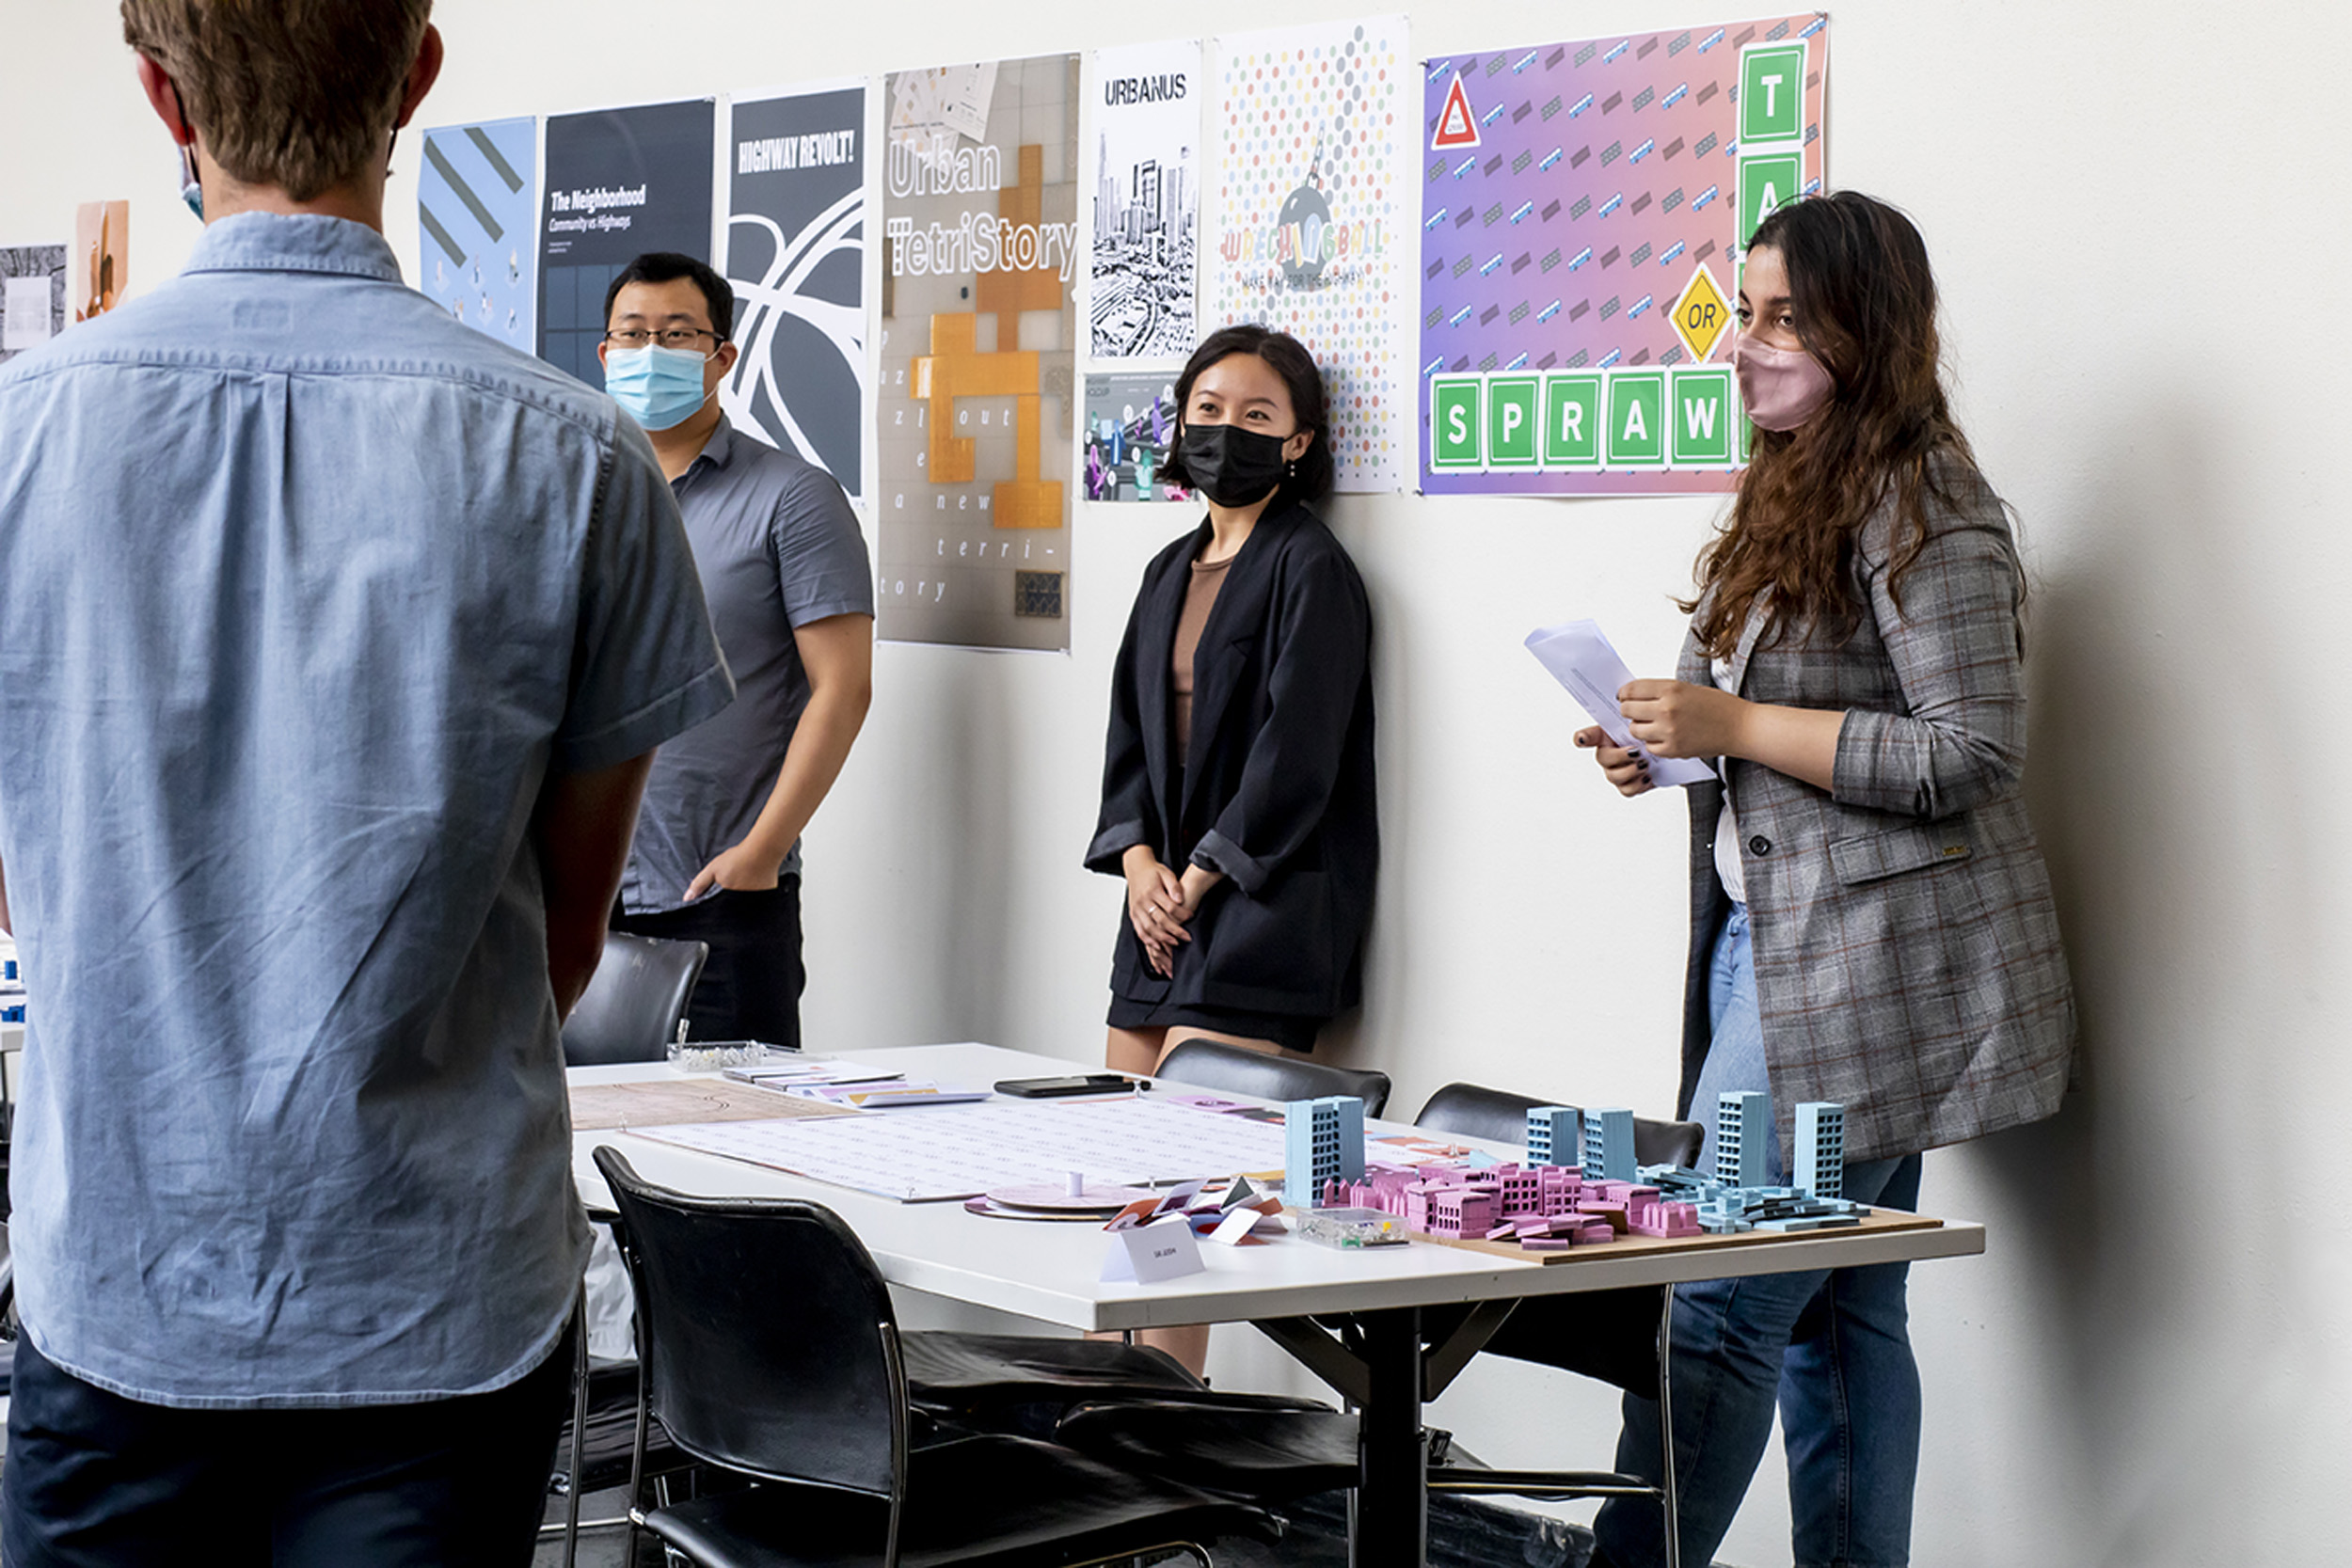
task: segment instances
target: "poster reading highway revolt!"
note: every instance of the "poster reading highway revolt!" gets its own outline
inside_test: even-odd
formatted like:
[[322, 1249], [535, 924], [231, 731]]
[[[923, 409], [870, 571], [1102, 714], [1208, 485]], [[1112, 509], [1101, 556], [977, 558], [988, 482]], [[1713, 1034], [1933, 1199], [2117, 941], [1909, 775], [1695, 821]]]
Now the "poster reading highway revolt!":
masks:
[[1429, 493], [1657, 494], [1730, 490], [1746, 454], [1747, 427], [1727, 357], [1740, 245], [1773, 206], [1823, 185], [1828, 19], [1807, 14], [1461, 55], [1426, 61], [1422, 72], [1420, 362], [1422, 488]]
[[776, 95], [739, 95], [732, 102], [728, 146], [730, 200], [723, 270], [736, 294], [739, 361], [721, 389], [723, 404], [737, 426], [827, 469], [852, 499], [863, 496], [864, 412], [870, 403], [866, 364], [866, 87], [852, 85]]

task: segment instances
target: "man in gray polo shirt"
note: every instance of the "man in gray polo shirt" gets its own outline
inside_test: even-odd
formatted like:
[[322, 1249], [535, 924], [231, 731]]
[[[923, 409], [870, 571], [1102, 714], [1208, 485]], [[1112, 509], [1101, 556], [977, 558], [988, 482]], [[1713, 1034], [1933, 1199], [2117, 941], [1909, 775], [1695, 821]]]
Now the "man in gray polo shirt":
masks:
[[691, 1006], [694, 1037], [799, 1044], [798, 1001], [804, 982], [799, 905], [800, 835], [838, 775], [870, 703], [873, 586], [866, 543], [839, 485], [819, 467], [738, 432], [721, 411], [716, 390], [735, 361], [733, 288], [711, 268], [683, 254], [649, 253], [626, 267], [608, 291], [603, 357], [609, 391], [646, 428], [683, 514], [714, 626], [740, 693], [732, 707], [661, 747], [647, 785], [613, 927], [644, 935], [707, 942], [712, 951]]

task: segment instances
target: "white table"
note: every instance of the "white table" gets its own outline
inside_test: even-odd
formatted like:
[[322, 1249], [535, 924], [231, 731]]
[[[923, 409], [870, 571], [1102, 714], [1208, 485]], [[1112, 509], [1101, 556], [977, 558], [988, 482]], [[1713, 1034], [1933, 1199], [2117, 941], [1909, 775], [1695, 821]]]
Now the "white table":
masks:
[[[1939, 1228], [1867, 1233], [1830, 1230], [1723, 1249], [1611, 1258], [1604, 1250], [1550, 1265], [1431, 1243], [1346, 1253], [1292, 1237], [1260, 1248], [1202, 1247], [1206, 1272], [1154, 1285], [1099, 1281], [1107, 1241], [1096, 1226], [1022, 1223], [972, 1216], [957, 1202], [907, 1204], [608, 1130], [577, 1133], [574, 1167], [585, 1198], [608, 1201], [590, 1154], [598, 1144], [615, 1143], [644, 1179], [697, 1196], [787, 1196], [823, 1202], [855, 1230], [890, 1284], [1089, 1332], [1220, 1322], [1253, 1322], [1362, 1407], [1364, 1456], [1354, 1560], [1361, 1568], [1421, 1563], [1425, 1556], [1426, 1499], [1421, 1402], [1443, 1387], [1500, 1324], [1502, 1312], [1474, 1314], [1447, 1344], [1422, 1350], [1420, 1308], [1447, 1304], [1517, 1301], [1530, 1296], [1979, 1254], [1985, 1248], [1981, 1225], [1948, 1221]], [[1001, 1079], [1071, 1072], [1071, 1062], [971, 1043], [855, 1053], [852, 1059], [946, 1083], [988, 1085]], [[1365, 1342], [1359, 1362], [1304, 1322], [1311, 1315], [1356, 1313]], [[628, 1082], [673, 1075], [665, 1065], [572, 1069], [574, 1083]], [[882, 1113], [915, 1117], [953, 1117], [954, 1106]]]

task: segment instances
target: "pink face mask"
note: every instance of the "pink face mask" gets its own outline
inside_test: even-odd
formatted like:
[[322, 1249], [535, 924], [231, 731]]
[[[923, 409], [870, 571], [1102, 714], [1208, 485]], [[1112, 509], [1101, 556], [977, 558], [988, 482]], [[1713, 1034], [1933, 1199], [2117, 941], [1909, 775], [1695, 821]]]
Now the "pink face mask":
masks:
[[1799, 428], [1831, 400], [1836, 386], [1828, 370], [1810, 353], [1772, 346], [1743, 333], [1735, 337], [1731, 355], [1747, 417], [1759, 429], [1782, 433]]

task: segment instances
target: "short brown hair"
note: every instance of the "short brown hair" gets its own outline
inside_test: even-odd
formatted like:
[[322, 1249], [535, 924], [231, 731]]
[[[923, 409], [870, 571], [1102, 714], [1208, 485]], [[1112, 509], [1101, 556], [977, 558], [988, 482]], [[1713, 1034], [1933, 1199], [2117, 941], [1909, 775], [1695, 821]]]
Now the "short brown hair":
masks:
[[184, 113], [215, 162], [238, 182], [281, 188], [294, 201], [307, 201], [358, 176], [384, 149], [430, 16], [432, 0], [120, 0], [125, 40], [171, 76]]

